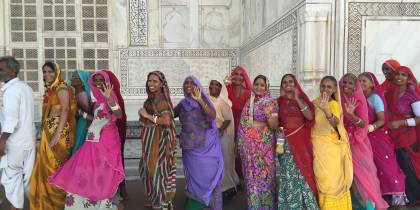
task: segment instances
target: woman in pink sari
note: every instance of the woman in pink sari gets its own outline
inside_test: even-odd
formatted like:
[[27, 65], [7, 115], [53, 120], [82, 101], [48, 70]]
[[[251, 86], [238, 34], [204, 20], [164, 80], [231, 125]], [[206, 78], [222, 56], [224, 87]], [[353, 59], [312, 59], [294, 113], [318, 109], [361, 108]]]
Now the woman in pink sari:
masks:
[[[237, 66], [232, 72], [229, 78], [231, 83], [226, 86], [228, 91], [228, 96], [232, 103], [232, 109], [234, 121], [235, 141], [235, 148], [237, 147], [238, 139], [237, 133], [239, 124], [240, 124], [241, 114], [244, 107], [251, 95], [251, 90], [252, 88], [251, 81], [245, 69], [241, 66]], [[235, 168], [240, 180], [243, 180], [244, 178], [242, 171], [242, 164], [241, 159], [238, 154], [235, 159]]]
[[368, 209], [387, 209], [388, 205], [381, 195], [379, 180], [376, 175], [376, 167], [373, 160], [373, 154], [370, 142], [367, 135], [368, 111], [367, 102], [364, 96], [360, 83], [354, 74], [348, 73], [343, 76], [339, 83], [340, 89], [343, 94], [341, 96], [342, 107], [344, 108], [344, 124], [349, 136], [350, 146], [352, 152], [352, 156], [354, 172], [354, 180], [352, 190], [353, 193], [364, 208]]
[[407, 199], [405, 193], [405, 176], [403, 172], [400, 168], [397, 162], [393, 144], [388, 132], [389, 114], [387, 105], [381, 88], [377, 79], [373, 73], [365, 72], [358, 76], [365, 96], [368, 103], [368, 114], [369, 118], [368, 133], [372, 148], [374, 157], [374, 161], [378, 169], [377, 173], [380, 183], [382, 194], [386, 197], [390, 198], [392, 206], [406, 205]]
[[49, 182], [65, 190], [67, 194], [65, 205], [65, 210], [70, 210], [93, 209], [97, 210], [108, 209], [117, 209], [112, 200], [116, 193], [119, 185], [124, 178], [125, 174], [122, 164], [121, 155], [121, 145], [116, 120], [122, 116], [122, 111], [117, 102], [118, 100], [113, 90], [113, 86], [110, 82], [108, 74], [104, 71], [97, 71], [89, 78], [89, 83], [92, 93], [96, 100], [93, 105], [94, 119], [89, 127], [86, 141], [72, 157], [59, 169], [49, 178]]

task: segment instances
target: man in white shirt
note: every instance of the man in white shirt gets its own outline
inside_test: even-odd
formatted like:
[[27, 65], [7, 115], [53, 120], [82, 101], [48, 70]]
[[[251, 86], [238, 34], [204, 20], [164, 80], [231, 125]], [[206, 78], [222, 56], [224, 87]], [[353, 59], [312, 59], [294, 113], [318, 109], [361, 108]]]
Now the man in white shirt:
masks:
[[11, 204], [11, 210], [19, 209], [23, 209], [24, 201], [24, 194], [28, 195], [30, 179], [35, 158], [35, 149], [36, 145], [35, 140], [34, 111], [34, 102], [32, 89], [25, 83], [19, 80], [17, 76], [20, 70], [20, 66], [16, 59], [10, 56], [0, 57], [0, 82], [5, 82], [1, 88], [2, 96], [2, 106], [0, 114], [1, 131], [0, 142], [0, 165], [1, 177], [0, 181], [5, 189], [6, 197]]

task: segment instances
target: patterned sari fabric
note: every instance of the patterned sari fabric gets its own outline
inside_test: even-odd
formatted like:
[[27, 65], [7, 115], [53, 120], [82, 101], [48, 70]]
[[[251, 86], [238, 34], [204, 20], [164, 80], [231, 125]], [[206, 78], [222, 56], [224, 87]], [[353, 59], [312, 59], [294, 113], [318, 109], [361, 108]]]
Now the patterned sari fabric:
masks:
[[[318, 205], [315, 196], [317, 193], [315, 181], [315, 176], [313, 170], [313, 157], [311, 137], [311, 129], [313, 122], [305, 119], [296, 101], [288, 98], [282, 93], [277, 102], [280, 108], [278, 117], [281, 126], [285, 128], [286, 141], [285, 150], [285, 154], [279, 155], [280, 177], [279, 183], [278, 208], [281, 209], [318, 209]], [[294, 76], [290, 74], [286, 74], [282, 80], [287, 76], [294, 78], [295, 86], [312, 112], [315, 111], [313, 104], [301, 89]]]
[[[368, 98], [377, 96], [379, 97], [384, 106], [385, 123], [383, 126], [376, 129], [368, 134], [372, 147], [375, 163], [378, 169], [377, 173], [380, 183], [381, 191], [383, 195], [393, 195], [392, 204], [395, 205], [399, 205], [400, 203], [404, 203], [405, 193], [405, 177], [397, 162], [393, 144], [388, 132], [389, 117], [388, 108], [381, 88], [374, 74], [369, 72], [368, 74], [373, 82], [374, 84], [373, 95]], [[377, 121], [377, 114], [369, 100], [368, 107], [369, 123], [371, 124]], [[404, 198], [399, 200], [396, 198]]]
[[246, 188], [248, 209], [251, 210], [270, 210], [277, 209], [275, 151], [275, 141], [274, 130], [270, 129], [267, 125], [263, 126], [254, 126], [253, 121], [267, 122], [268, 117], [273, 113], [278, 113], [278, 107], [276, 101], [271, 97], [268, 91], [259, 96], [255, 96], [255, 100], [251, 101], [254, 97], [252, 96], [243, 109], [240, 124], [238, 130], [238, 143], [239, 153], [242, 160], [242, 165]]
[[[72, 145], [73, 147], [75, 123], [75, 115], [77, 108], [75, 97], [70, 87], [63, 82], [61, 78], [61, 70], [58, 64], [54, 64], [54, 69], [56, 77], [54, 81], [51, 85], [45, 85], [45, 89], [42, 114], [42, 123], [41, 138], [31, 178], [29, 197], [30, 205], [30, 210], [50, 210], [63, 209], [66, 193], [61, 189], [48, 183], [47, 178], [65, 163], [70, 156]], [[62, 131], [60, 138], [55, 146], [51, 147], [48, 145], [58, 128], [60, 117], [50, 117], [49, 115], [51, 110], [61, 108], [58, 95], [59, 91], [67, 91], [69, 94], [69, 109], [68, 118]]]
[[184, 82], [184, 94], [185, 98], [174, 108], [175, 117], [179, 117], [181, 125], [180, 141], [180, 145], [182, 149], [182, 155], [186, 185], [186, 194], [188, 198], [187, 204], [185, 209], [189, 210], [194, 209], [198, 206], [190, 203], [199, 203], [207, 209], [222, 210], [222, 192], [220, 187], [223, 176], [223, 167], [224, 169], [223, 157], [220, 140], [216, 124], [215, 119], [208, 116], [198, 102], [186, 94], [185, 89], [185, 84], [187, 79], [191, 79], [195, 85], [201, 90], [201, 96], [209, 108], [215, 109], [204, 89], [197, 78], [193, 76], [188, 76]]
[[[87, 129], [89, 125], [89, 122], [84, 118], [80, 116], [77, 119], [75, 131], [74, 143], [71, 154], [72, 153], [73, 155], [80, 147], [84, 142], [87, 134]], [[84, 106], [90, 107], [91, 103], [91, 93], [90, 88], [88, 83], [89, 77], [89, 72], [85, 71], [87, 70], [77, 69], [76, 71], [80, 79], [83, 83], [85, 91], [81, 92], [76, 95], [77, 102], [78, 104], [82, 103], [86, 105]], [[71, 83], [72, 79], [71, 81], [70, 79], [70, 85]]]
[[348, 139], [348, 135], [344, 127], [342, 112], [340, 101], [340, 91], [338, 90], [334, 97], [336, 99], [331, 99], [328, 105], [330, 112], [340, 121], [336, 128], [331, 126], [325, 115], [325, 113], [319, 108], [320, 98], [318, 98], [313, 102], [315, 106], [315, 123], [311, 133], [313, 148], [314, 161], [313, 162], [314, 171], [318, 192], [319, 205], [321, 210], [351, 210], [352, 206], [350, 194], [350, 189], [353, 179], [353, 168], [350, 147]]
[[[241, 115], [243, 109], [247, 101], [251, 95], [251, 92], [252, 84], [248, 75], [246, 71], [243, 67], [239, 66], [238, 66], [231, 72], [237, 71], [241, 72], [242, 77], [243, 76], [244, 80], [242, 86], [244, 90], [243, 94], [238, 96], [236, 94], [235, 87], [232, 83], [227, 85], [228, 96], [232, 103], [232, 110], [234, 121], [234, 132], [235, 136], [234, 141], [235, 139], [235, 145], [237, 145], [238, 139], [237, 132], [238, 134], [238, 128], [240, 123]], [[238, 154], [235, 159], [235, 169], [240, 179], [243, 179], [241, 159]]]
[[[403, 126], [397, 129], [392, 129], [390, 134], [396, 149], [398, 162], [406, 177], [406, 194], [411, 204], [420, 203], [420, 152], [419, 148], [420, 142], [420, 124], [414, 127], [408, 126], [410, 127]], [[404, 72], [409, 76], [407, 88], [401, 97], [399, 94], [399, 88], [397, 85], [393, 85], [390, 90], [386, 94], [386, 98], [390, 113], [390, 121], [404, 120], [415, 117], [415, 115], [411, 106], [414, 103], [420, 101], [420, 95], [419, 84], [411, 71], [408, 67], [402, 66], [395, 71], [400, 71]]]
[[[373, 154], [371, 145], [368, 136], [367, 123], [369, 122], [368, 117], [368, 109], [367, 102], [364, 96], [360, 83], [355, 75], [350, 73], [345, 75], [344, 75], [340, 81], [340, 88], [342, 93], [341, 98], [342, 107], [347, 106], [351, 99], [355, 99], [358, 105], [354, 111], [355, 115], [365, 122], [365, 127], [361, 128], [353, 122], [351, 118], [347, 112], [344, 112], [344, 124], [348, 134], [351, 148], [354, 171], [354, 185], [355, 195], [360, 196], [360, 203], [364, 206], [369, 202], [374, 202], [376, 209], [387, 209], [389, 205], [386, 202], [382, 197], [379, 180], [377, 176], [376, 166], [373, 160]], [[351, 95], [347, 95], [343, 93], [344, 85], [344, 79], [351, 78], [355, 83], [355, 89]]]
[[[395, 71], [399, 66], [400, 68], [400, 64], [397, 60], [391, 59], [390, 59], [386, 61], [385, 60], [384, 64], [391, 68], [392, 71]], [[380, 86], [383, 91], [386, 92], [391, 88], [392, 81], [385, 79], [385, 80]]]
[[167, 126], [156, 124], [142, 117], [140, 119], [140, 123], [144, 126], [141, 133], [142, 149], [142, 155], [140, 163], [140, 175], [143, 179], [149, 201], [151, 201], [153, 206], [161, 206], [164, 208], [169, 208], [174, 197], [176, 188], [175, 184], [176, 178], [176, 149], [175, 126], [173, 118], [173, 112], [172, 103], [169, 94], [169, 88], [163, 73], [158, 71], [150, 72], [148, 77], [152, 75], [158, 76], [163, 84], [160, 94], [152, 94], [146, 83], [146, 89], [148, 94], [148, 98], [145, 102], [143, 106], [150, 115], [159, 116], [170, 114], [171, 125]]
[[[87, 209], [108, 209], [106, 204], [113, 198], [117, 191], [120, 182], [124, 179], [125, 173], [122, 164], [121, 157], [119, 133], [116, 124], [117, 117], [111, 110], [108, 105], [107, 100], [93, 83], [92, 79], [96, 74], [104, 76], [106, 84], [110, 82], [108, 75], [103, 71], [97, 71], [90, 77], [89, 82], [93, 95], [96, 100], [94, 104], [94, 119], [89, 127], [86, 140], [77, 153], [70, 158], [63, 167], [62, 167], [49, 178], [50, 183], [54, 184], [65, 190], [68, 194], [66, 201], [66, 209], [85, 209], [84, 202], [91, 201], [95, 204]], [[77, 202], [72, 204], [69, 201], [73, 196]], [[117, 97], [112, 92], [113, 101], [117, 101]]]

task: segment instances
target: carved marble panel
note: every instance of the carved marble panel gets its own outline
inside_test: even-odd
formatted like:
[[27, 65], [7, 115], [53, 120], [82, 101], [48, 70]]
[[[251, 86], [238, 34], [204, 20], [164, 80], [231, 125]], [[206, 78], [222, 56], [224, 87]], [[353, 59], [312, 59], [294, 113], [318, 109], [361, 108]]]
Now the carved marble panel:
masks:
[[161, 9], [161, 22], [162, 20], [161, 27], [162, 38], [163, 43], [190, 43], [190, 14], [188, 6], [162, 6]]
[[130, 44], [133, 45], [147, 46], [148, 42], [148, 15], [147, 0], [130, 0], [129, 3], [129, 17], [130, 39]]
[[206, 48], [209, 47], [213, 47], [226, 48], [229, 44], [229, 37], [228, 30], [230, 17], [229, 16], [229, 9], [225, 6], [201, 6], [201, 14], [200, 12], [201, 20], [201, 37], [200, 35], [201, 46]]
[[347, 66], [346, 71], [357, 74], [361, 72], [362, 68], [362, 36], [364, 24], [364, 18], [371, 17], [397, 17], [404, 20], [404, 17], [416, 17], [420, 16], [420, 3], [412, 2], [386, 2], [388, 3], [380, 2], [349, 2], [348, 5], [348, 14], [347, 47], [347, 58], [345, 58], [347, 61]]
[[120, 51], [120, 66], [122, 93], [126, 96], [133, 96], [146, 97], [145, 83], [148, 72], [155, 70], [159, 70], [165, 73], [169, 84], [171, 93], [175, 96], [182, 96], [182, 83], [186, 76], [193, 74], [199, 78], [203, 84], [208, 84], [211, 79], [216, 78], [223, 79], [233, 67], [237, 65], [237, 51], [226, 49], [217, 50], [207, 49], [201, 50], [191, 49], [187, 50], [167, 49], [160, 49], [158, 50], [151, 49], [147, 50], [124, 50]]

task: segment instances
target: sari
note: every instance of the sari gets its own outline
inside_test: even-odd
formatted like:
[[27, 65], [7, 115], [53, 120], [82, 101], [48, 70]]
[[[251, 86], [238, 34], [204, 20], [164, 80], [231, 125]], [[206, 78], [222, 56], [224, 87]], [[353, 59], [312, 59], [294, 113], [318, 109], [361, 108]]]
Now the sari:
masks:
[[152, 206], [162, 206], [162, 208], [170, 208], [175, 195], [176, 187], [176, 149], [175, 126], [173, 116], [173, 108], [169, 93], [169, 88], [165, 77], [163, 73], [159, 71], [154, 71], [149, 73], [148, 77], [153, 74], [161, 79], [162, 85], [162, 89], [160, 95], [153, 95], [150, 91], [148, 86], [146, 83], [146, 89], [148, 97], [143, 106], [150, 115], [157, 116], [161, 116], [165, 114], [170, 114], [171, 124], [167, 126], [156, 124], [145, 118], [141, 117], [140, 122], [143, 126], [141, 134], [142, 148], [142, 155], [139, 166], [140, 168], [140, 175], [143, 179], [148, 199], [152, 202]]
[[[311, 129], [313, 125], [313, 121], [306, 120], [301, 111], [296, 100], [287, 98], [284, 94], [284, 90], [280, 89], [281, 95], [277, 100], [279, 111], [278, 117], [280, 126], [284, 127], [286, 139], [285, 150], [284, 154], [278, 156], [280, 169], [278, 203], [278, 209], [319, 209], [316, 200], [317, 189], [316, 191], [315, 176], [313, 170], [313, 155], [311, 137]], [[294, 75], [290, 74], [285, 74], [281, 81], [287, 76], [292, 77], [296, 88], [299, 92], [309, 109], [314, 113], [315, 108], [305, 93], [303, 92]]]
[[[252, 84], [248, 75], [246, 71], [243, 67], [239, 66], [237, 66], [232, 72], [236, 71], [240, 71], [244, 79], [242, 86], [243, 86], [245, 90], [243, 94], [238, 96], [236, 94], [235, 88], [233, 84], [228, 84], [227, 86], [228, 96], [232, 103], [232, 110], [234, 122], [234, 132], [235, 136], [234, 140], [235, 142], [235, 146], [237, 146], [238, 140], [238, 128], [240, 123], [241, 115], [243, 109], [247, 101], [251, 95]], [[236, 154], [235, 161], [235, 168], [236, 172], [241, 180], [243, 179], [243, 175], [241, 159], [238, 154], [237, 156]]]
[[220, 95], [216, 98], [210, 95], [210, 98], [214, 105], [216, 112], [216, 124], [219, 129], [225, 120], [229, 120], [231, 121], [224, 131], [224, 132], [220, 134], [222, 149], [224, 160], [224, 175], [221, 186], [223, 192], [231, 189], [235, 189], [239, 182], [239, 178], [235, 170], [235, 158], [234, 127], [234, 123], [233, 114], [231, 109], [232, 103], [228, 97], [228, 92], [226, 87], [222, 81], [217, 80], [222, 87], [220, 93]]
[[[354, 172], [354, 186], [353, 191], [360, 201], [363, 206], [369, 206], [368, 202], [373, 202], [376, 209], [387, 209], [389, 205], [386, 202], [382, 197], [379, 180], [377, 176], [377, 172], [373, 157], [373, 153], [371, 144], [367, 134], [368, 134], [367, 123], [368, 125], [368, 108], [366, 99], [363, 93], [362, 88], [358, 79], [354, 74], [348, 73], [343, 76], [339, 83], [341, 93], [341, 104], [343, 108], [353, 99], [355, 99], [358, 105], [353, 113], [365, 123], [365, 127], [361, 128], [353, 122], [351, 118], [347, 112], [344, 112], [344, 125], [348, 133], [349, 140], [352, 153], [352, 157]], [[344, 83], [344, 79], [347, 77], [351, 77], [355, 83], [355, 91], [350, 95], [343, 94]]]
[[[406, 177], [406, 193], [409, 201], [414, 204], [420, 202], [420, 151], [419, 147], [420, 143], [420, 125], [406, 127], [404, 126], [397, 129], [391, 129], [390, 134], [396, 149], [397, 156], [397, 160]], [[411, 71], [408, 67], [402, 66], [395, 71], [402, 71], [408, 74], [408, 84], [406, 89], [402, 96], [399, 96], [399, 87], [396, 85], [392, 85], [390, 90], [386, 93], [386, 97], [390, 114], [390, 121], [403, 120], [415, 117], [411, 104], [420, 102], [420, 91], [418, 90], [419, 84]]]
[[[88, 81], [89, 80], [89, 76], [90, 74], [86, 70], [78, 69], [76, 71], [80, 79], [83, 83], [85, 91], [76, 94], [76, 100], [78, 104], [84, 104], [88, 107], [91, 107], [91, 93]], [[89, 123], [86, 119], [81, 116], [78, 116], [77, 119], [75, 131], [74, 144], [71, 153], [72, 154], [76, 153], [76, 152], [84, 142], [87, 134], [87, 129], [89, 125]], [[72, 80], [72, 78], [69, 82], [70, 85]]]
[[[104, 77], [106, 83], [110, 83], [110, 79], [105, 71], [96, 71], [89, 79], [89, 83], [92, 93], [96, 100], [93, 106], [94, 114], [94, 118], [88, 129], [87, 137], [85, 142], [73, 156], [59, 169], [52, 175], [48, 179], [50, 183], [59, 187], [67, 192], [66, 203], [65, 210], [82, 209], [116, 209], [116, 206], [112, 204], [112, 199], [115, 195], [118, 189], [119, 184], [124, 178], [125, 174], [121, 159], [120, 139], [116, 123], [117, 117], [110, 109], [107, 100], [93, 82], [93, 77], [98, 74]], [[113, 91], [110, 96], [116, 103], [117, 97]], [[93, 205], [85, 205], [90, 202]]]
[[[391, 59], [388, 60], [383, 63], [389, 66], [392, 70], [394, 72], [399, 66], [400, 68], [400, 64], [397, 60]], [[383, 91], [386, 92], [390, 89], [392, 84], [392, 80], [387, 80], [385, 77], [385, 80], [380, 86]]]
[[[75, 97], [71, 89], [61, 78], [61, 70], [58, 64], [54, 64], [55, 78], [52, 84], [50, 85], [45, 84], [45, 90], [42, 111], [42, 123], [41, 138], [31, 178], [29, 196], [30, 210], [55, 210], [64, 208], [64, 202], [66, 194], [62, 189], [48, 183], [47, 178], [65, 163], [70, 156], [74, 140], [75, 116], [77, 108]], [[59, 139], [56, 145], [52, 147], [48, 145], [56, 131], [59, 125], [60, 117], [50, 117], [49, 114], [52, 109], [61, 107], [58, 95], [58, 91], [67, 91], [69, 94], [69, 109], [68, 118], [62, 131]]]
[[256, 96], [252, 93], [251, 97], [246, 104], [242, 112], [240, 123], [238, 130], [238, 148], [240, 156], [242, 160], [242, 166], [246, 188], [247, 198], [248, 210], [273, 210], [277, 209], [276, 183], [275, 140], [274, 130], [268, 127], [268, 125], [262, 126], [254, 126], [253, 121], [267, 122], [268, 117], [272, 114], [278, 112], [278, 106], [274, 98], [272, 98], [267, 86], [267, 91], [260, 96]]
[[[121, 94], [120, 82], [116, 76], [112, 71], [104, 69], [103, 71], [107, 74], [110, 80], [110, 83], [114, 86], [113, 91], [117, 99], [116, 101], [118, 104], [122, 112], [122, 117], [116, 120], [116, 126], [117, 126], [121, 144], [121, 160], [124, 168], [125, 168], [124, 157], [124, 148], [126, 137], [126, 131], [127, 117], [125, 109], [125, 105], [124, 100]], [[126, 180], [125, 182], [125, 178], [120, 184], [119, 189], [124, 189], [125, 191]], [[127, 197], [123, 197], [123, 199], [127, 199]]]
[[330, 111], [339, 121], [337, 128], [331, 126], [324, 112], [318, 107], [321, 100], [320, 96], [314, 100], [315, 110], [315, 123], [312, 129], [311, 134], [314, 158], [313, 163], [315, 178], [318, 191], [319, 206], [321, 210], [351, 210], [352, 206], [350, 194], [350, 189], [353, 179], [353, 168], [350, 147], [348, 139], [348, 135], [344, 127], [342, 108], [341, 107], [340, 91], [338, 89], [337, 92], [329, 102], [328, 106]]
[[201, 91], [201, 96], [208, 107], [214, 110], [214, 107], [205, 90], [195, 76], [188, 76], [184, 82], [184, 98], [174, 109], [175, 117], [179, 117], [181, 125], [180, 142], [180, 146], [182, 150], [182, 155], [186, 185], [186, 195], [188, 198], [185, 210], [205, 209], [222, 210], [222, 194], [220, 184], [223, 177], [223, 157], [220, 140], [215, 120], [207, 115], [198, 102], [186, 94], [185, 87], [185, 83], [189, 77], [193, 82]]
[[380, 102], [382, 102], [384, 108], [383, 110], [385, 117], [385, 124], [381, 127], [377, 128], [368, 134], [372, 148], [374, 160], [377, 168], [377, 174], [380, 184], [382, 195], [392, 195], [392, 205], [400, 205], [406, 203], [405, 188], [405, 176], [403, 172], [400, 168], [397, 162], [394, 146], [388, 132], [389, 117], [388, 108], [381, 88], [377, 79], [373, 73], [367, 72], [373, 82], [374, 86], [374, 93], [368, 99], [368, 107], [369, 125], [377, 121], [377, 113], [372, 102], [374, 97], [379, 98]]

